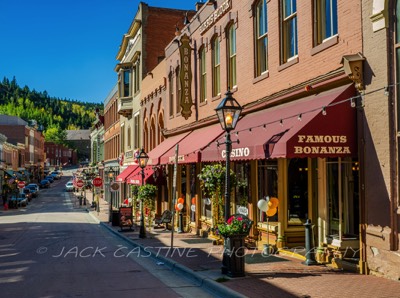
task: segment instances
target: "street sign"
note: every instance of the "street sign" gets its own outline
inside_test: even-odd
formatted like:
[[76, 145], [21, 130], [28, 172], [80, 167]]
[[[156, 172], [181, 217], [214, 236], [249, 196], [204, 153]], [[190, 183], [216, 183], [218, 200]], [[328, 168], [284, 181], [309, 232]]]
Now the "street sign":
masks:
[[82, 180], [78, 180], [77, 182], [76, 180], [76, 185], [78, 188], [82, 188], [84, 186], [84, 182]]
[[23, 188], [25, 187], [25, 182], [23, 181], [19, 181], [18, 184], [18, 188], [22, 189]]
[[110, 185], [110, 188], [111, 192], [115, 192], [119, 190], [120, 187], [119, 184], [120, 183], [114, 182]]
[[92, 182], [95, 187], [101, 187], [103, 183], [102, 179], [99, 177], [95, 177], [97, 178], [94, 178]]

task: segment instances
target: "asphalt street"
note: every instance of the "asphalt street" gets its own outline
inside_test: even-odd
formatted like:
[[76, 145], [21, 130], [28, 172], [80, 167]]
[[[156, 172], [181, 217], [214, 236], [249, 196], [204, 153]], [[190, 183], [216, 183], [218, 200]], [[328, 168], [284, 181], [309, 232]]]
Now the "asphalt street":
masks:
[[66, 177], [53, 183], [50, 189], [41, 190], [38, 198], [34, 198], [26, 208], [4, 211], [0, 213], [0, 297], [149, 297], [213, 297], [193, 281], [175, 273], [143, 251], [111, 233], [99, 225], [97, 221], [84, 210], [74, 208], [69, 193], [64, 192], [64, 186], [67, 181]]

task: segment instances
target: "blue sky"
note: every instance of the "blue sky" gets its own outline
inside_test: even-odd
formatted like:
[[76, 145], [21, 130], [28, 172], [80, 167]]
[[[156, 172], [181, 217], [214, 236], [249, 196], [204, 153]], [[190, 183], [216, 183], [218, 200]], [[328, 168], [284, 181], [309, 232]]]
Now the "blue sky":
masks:
[[[116, 57], [123, 36], [127, 31], [136, 13], [140, 1], [126, 0], [0, 0], [0, 80], [7, 76], [10, 80], [15, 76], [18, 83], [21, 87], [27, 86], [38, 91], [47, 91], [50, 96], [88, 102], [102, 103], [113, 87], [117, 79], [114, 68], [117, 63]], [[194, 10], [196, 1], [142, 1], [151, 6], [175, 8], [187, 10]]]

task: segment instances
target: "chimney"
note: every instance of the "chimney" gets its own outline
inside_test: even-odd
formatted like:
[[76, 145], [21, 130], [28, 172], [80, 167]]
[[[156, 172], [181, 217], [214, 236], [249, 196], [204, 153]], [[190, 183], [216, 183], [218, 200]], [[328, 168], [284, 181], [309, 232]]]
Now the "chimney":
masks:
[[201, 8], [205, 3], [202, 1], [200, 2], [196, 2], [195, 7], [196, 11], [199, 11]]

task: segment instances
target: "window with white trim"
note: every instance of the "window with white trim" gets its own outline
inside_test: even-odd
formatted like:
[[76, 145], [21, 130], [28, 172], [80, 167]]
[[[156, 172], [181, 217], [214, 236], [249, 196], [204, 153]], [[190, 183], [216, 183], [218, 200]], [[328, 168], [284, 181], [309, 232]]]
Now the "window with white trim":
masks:
[[337, 4], [337, 0], [315, 0], [314, 9], [314, 15], [316, 27], [314, 29], [315, 35], [314, 40], [316, 46], [322, 43], [327, 39], [338, 34], [338, 21]]
[[256, 66], [255, 64], [256, 70], [256, 76], [259, 76], [268, 71], [268, 28], [267, 5], [267, 0], [262, 0], [257, 2], [255, 8], [255, 12], [256, 16], [255, 21], [255, 25], [256, 35], [255, 33], [256, 41]]
[[282, 58], [282, 63], [285, 63], [292, 58], [298, 55], [298, 43], [297, 20], [297, 0], [282, 0], [282, 15], [281, 20], [282, 42], [282, 54], [281, 52]]

